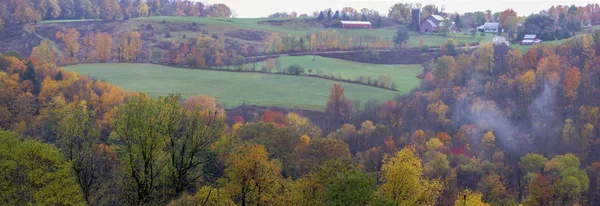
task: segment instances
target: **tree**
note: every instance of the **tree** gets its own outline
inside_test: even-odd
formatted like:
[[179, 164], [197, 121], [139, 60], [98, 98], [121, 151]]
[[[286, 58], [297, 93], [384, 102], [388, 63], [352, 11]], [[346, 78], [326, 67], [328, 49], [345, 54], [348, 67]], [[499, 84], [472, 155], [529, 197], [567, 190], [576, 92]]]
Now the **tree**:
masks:
[[538, 154], [528, 153], [528, 154], [520, 158], [519, 165], [522, 170], [526, 173], [536, 173], [543, 172], [544, 166], [548, 160], [544, 157], [543, 156]]
[[107, 33], [98, 33], [96, 36], [96, 40], [95, 47], [93, 55], [95, 59], [101, 62], [106, 62], [110, 60], [111, 58], [112, 49], [113, 45], [113, 39], [111, 35]]
[[75, 63], [74, 59], [79, 51], [80, 47], [80, 44], [78, 43], [80, 35], [78, 31], [74, 28], [69, 28], [71, 29], [66, 29], [65, 33], [63, 33], [59, 31], [55, 34], [57, 39], [62, 39], [66, 46], [65, 51], [69, 58], [68, 63]]
[[427, 180], [422, 177], [422, 168], [421, 161], [413, 147], [408, 147], [399, 151], [392, 157], [386, 158], [381, 169], [383, 183], [376, 193], [383, 197], [392, 199], [398, 205], [434, 205], [442, 190], [443, 183], [438, 180]]
[[349, 120], [349, 116], [352, 108], [351, 101], [347, 100], [344, 94], [344, 88], [340, 85], [334, 84], [329, 96], [329, 100], [326, 107], [325, 112], [327, 114], [328, 126], [329, 129], [336, 128], [343, 124]]
[[217, 205], [230, 206], [235, 205], [230, 196], [226, 191], [220, 188], [214, 188], [210, 186], [204, 186], [193, 195], [187, 195], [185, 194], [176, 200], [171, 201], [167, 206], [180, 206], [185, 205], [183, 206], [204, 205]]
[[122, 169], [120, 181], [123, 188], [123, 195], [126, 200], [132, 204], [139, 204], [151, 202], [158, 190], [163, 169], [167, 166], [168, 160], [164, 152], [168, 138], [173, 136], [176, 130], [175, 123], [178, 117], [169, 112], [173, 110], [175, 102], [178, 104], [177, 100], [173, 97], [161, 98], [157, 101], [142, 93], [135, 96], [126, 104], [119, 107], [117, 116], [114, 123], [114, 129], [111, 136], [117, 146], [117, 155], [122, 161]]
[[525, 104], [529, 103], [530, 102], [532, 98], [531, 96], [533, 92], [536, 87], [536, 73], [532, 70], [530, 70], [519, 78], [519, 89], [521, 92], [521, 100], [523, 100]]
[[517, 22], [516, 23], [517, 14], [514, 10], [510, 9], [507, 9], [500, 14], [499, 19], [499, 26], [507, 30], [515, 31]]
[[568, 102], [572, 103], [577, 97], [577, 93], [580, 85], [581, 75], [579, 68], [575, 67], [570, 68], [565, 75], [564, 83], [563, 92], [565, 96], [568, 100]]
[[464, 190], [464, 191], [460, 193], [457, 197], [455, 203], [454, 201], [454, 206], [463, 206], [467, 205], [472, 206], [489, 206], [490, 204], [483, 202], [482, 198], [482, 194], [478, 192], [473, 192], [469, 190]]
[[268, 205], [272, 204], [276, 194], [275, 192], [282, 178], [280, 174], [281, 170], [276, 162], [268, 159], [268, 155], [266, 149], [261, 145], [246, 144], [241, 146], [228, 158], [227, 163], [228, 167], [225, 171], [226, 181], [225, 187], [228, 192], [236, 204], [244, 206], [249, 205]]
[[63, 157], [55, 146], [31, 140], [20, 140], [21, 138], [12, 133], [0, 130], [0, 165], [2, 165], [0, 172], [0, 200], [3, 204], [12, 205], [50, 204], [55, 205], [81, 205], [85, 204], [80, 188], [77, 184], [76, 179], [71, 171], [71, 164]]
[[36, 57], [40, 62], [40, 64], [44, 64], [55, 65], [57, 60], [57, 54], [56, 50], [52, 45], [50, 41], [46, 39], [45, 39], [40, 42], [40, 44], [32, 49], [31, 56]]
[[376, 186], [376, 179], [372, 176], [340, 160], [333, 160], [326, 162], [324, 166], [320, 167], [316, 174], [318, 181], [324, 184], [324, 194], [327, 205], [357, 205], [355, 206], [365, 205], [372, 199], [373, 193]]
[[286, 114], [286, 120], [287, 126], [291, 128], [295, 131], [297, 135], [307, 135], [310, 137], [321, 137], [322, 133], [321, 128], [315, 125], [307, 118], [293, 112]]
[[393, 41], [396, 45], [400, 45], [404, 44], [408, 41], [410, 37], [408, 31], [404, 28], [399, 28], [397, 31]]
[[442, 30], [444, 35], [446, 35], [446, 32], [450, 32], [452, 25], [453, 25], [450, 19], [447, 18], [442, 21]]
[[223, 118], [224, 114], [222, 108], [217, 108], [213, 98], [211, 99], [207, 97], [208, 101], [193, 101], [197, 98], [189, 98], [184, 104], [187, 108], [186, 110], [178, 104], [179, 96], [170, 96], [168, 99], [167, 115], [177, 115], [171, 121], [166, 123], [172, 124], [172, 128], [176, 130], [172, 136], [167, 136], [167, 144], [166, 149], [170, 160], [168, 169], [172, 187], [176, 195], [180, 194], [191, 187], [203, 175], [200, 169], [202, 165], [206, 161], [202, 154], [207, 151], [208, 147], [224, 134], [225, 127]]
[[408, 24], [411, 20], [411, 11], [412, 5], [407, 3], [397, 3], [393, 5], [392, 5], [389, 10], [388, 17], [389, 18], [394, 20], [401, 24]]
[[101, 158], [97, 153], [95, 145], [99, 139], [100, 134], [94, 120], [94, 112], [87, 109], [86, 102], [82, 101], [73, 108], [68, 109], [67, 114], [58, 126], [57, 133], [58, 141], [61, 151], [72, 164], [72, 168], [77, 178], [77, 182], [80, 186], [83, 192], [84, 199], [90, 204], [96, 202], [93, 197], [95, 193], [100, 193], [99, 189], [106, 185], [107, 173], [99, 163]]
[[148, 16], [149, 12], [149, 8], [147, 4], [145, 4], [147, 3], [143, 1], [141, 2], [140, 2], [138, 6], [137, 11], [139, 17], [144, 17]]
[[142, 42], [140, 33], [136, 31], [125, 32], [121, 37], [121, 40], [117, 47], [118, 58], [120, 62], [136, 62], [141, 54], [143, 42]]
[[233, 13], [232, 12], [230, 8], [227, 5], [220, 3], [216, 4], [209, 5], [205, 10], [205, 14], [206, 12], [207, 16], [214, 17], [222, 17], [227, 18], [231, 17]]
[[478, 59], [477, 66], [476, 68], [478, 72], [485, 74], [491, 74], [494, 63], [494, 49], [492, 43], [486, 43], [481, 46], [481, 47], [477, 52]]
[[499, 175], [495, 174], [491, 174], [483, 177], [478, 184], [478, 191], [481, 191], [483, 195], [483, 200], [493, 205], [500, 205], [507, 204], [506, 200], [507, 196], [506, 189], [501, 180]]
[[436, 82], [440, 83], [447, 82], [451, 82], [454, 78], [455, 71], [456, 67], [455, 59], [451, 56], [443, 56], [438, 59], [437, 65], [436, 63], [436, 68], [433, 73]]

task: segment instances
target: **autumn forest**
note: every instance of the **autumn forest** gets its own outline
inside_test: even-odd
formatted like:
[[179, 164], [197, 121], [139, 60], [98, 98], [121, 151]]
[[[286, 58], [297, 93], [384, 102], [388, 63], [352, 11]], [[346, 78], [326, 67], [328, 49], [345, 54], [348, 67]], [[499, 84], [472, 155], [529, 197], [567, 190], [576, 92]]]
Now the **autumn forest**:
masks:
[[[342, 30], [311, 30], [307, 33], [283, 35], [277, 32], [267, 32], [257, 41], [240, 40], [234, 43], [224, 36], [204, 34], [173, 42], [157, 58], [148, 35], [135, 29], [120, 33], [109, 29], [79, 30], [73, 27], [60, 28], [49, 38], [43, 37], [26, 52], [0, 50], [0, 102], [0, 205], [293, 205], [304, 206], [329, 205], [600, 205], [600, 31], [578, 28], [585, 24], [596, 25], [597, 5], [585, 7], [558, 7], [556, 15], [543, 13], [524, 18], [525, 27], [510, 35], [516, 37], [525, 32], [540, 18], [547, 18], [550, 26], [538, 32], [555, 35], [550, 43], [535, 44], [525, 48], [483, 40], [472, 45], [456, 42], [460, 36], [425, 37], [426, 41], [442, 38], [440, 46], [432, 49], [423, 46], [423, 37], [418, 37], [421, 48], [409, 48], [408, 39], [420, 34], [403, 30], [409, 23], [406, 11], [391, 10], [388, 16], [356, 11], [342, 13], [358, 19], [381, 18], [399, 30], [394, 39], [381, 38], [365, 44]], [[278, 75], [299, 76], [306, 71], [297, 64], [282, 69], [278, 57], [269, 55], [325, 51], [352, 51], [359, 50], [364, 62], [384, 61], [386, 51], [415, 52], [415, 56], [432, 57], [423, 63], [418, 85], [411, 91], [386, 101], [360, 101], [348, 98], [349, 90], [331, 76], [323, 111], [271, 106], [246, 105], [225, 107], [218, 98], [203, 94], [187, 97], [177, 92], [157, 97], [138, 91], [129, 91], [102, 79], [67, 70], [62, 66], [86, 63], [141, 63], [179, 66], [191, 70], [233, 68], [231, 72], [264, 72], [281, 69]], [[93, 20], [107, 23], [152, 16], [186, 16], [190, 18], [232, 18], [232, 10], [225, 5], [176, 0], [5, 0], [0, 2], [0, 33], [7, 36], [15, 28], [35, 27], [49, 20]], [[396, 85], [384, 74], [377, 79], [343, 83], [371, 86], [397, 91]], [[331, 23], [324, 11], [317, 11], [314, 16], [278, 13], [269, 18], [304, 18]], [[251, 59], [265, 60], [263, 68], [253, 68]], [[497, 15], [517, 19], [513, 10], [507, 10]], [[559, 38], [572, 22], [580, 25]], [[435, 8], [430, 13], [445, 13]]]

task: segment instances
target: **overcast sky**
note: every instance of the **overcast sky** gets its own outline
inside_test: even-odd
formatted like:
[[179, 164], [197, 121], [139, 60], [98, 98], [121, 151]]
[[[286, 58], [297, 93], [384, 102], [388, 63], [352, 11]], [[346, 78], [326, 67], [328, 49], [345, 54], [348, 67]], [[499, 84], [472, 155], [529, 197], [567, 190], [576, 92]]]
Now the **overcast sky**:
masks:
[[211, 4], [218, 3], [224, 3], [230, 7], [236, 13], [238, 17], [265, 17], [272, 13], [279, 12], [290, 12], [295, 11], [299, 14], [305, 13], [310, 14], [314, 11], [327, 8], [338, 9], [348, 6], [359, 10], [363, 8], [368, 8], [376, 10], [383, 14], [387, 14], [388, 8], [397, 2], [420, 3], [424, 5], [429, 4], [434, 4], [438, 6], [444, 5], [447, 12], [456, 12], [461, 13], [473, 11], [479, 11], [492, 10], [493, 12], [502, 11], [508, 8], [512, 8], [520, 15], [528, 15], [532, 13], [539, 13], [540, 10], [547, 9], [554, 5], [584, 5], [595, 1], [565, 0], [468, 0], [426, 0], [414, 1], [410, 0], [406, 1], [380, 0], [200, 0], [203, 2]]

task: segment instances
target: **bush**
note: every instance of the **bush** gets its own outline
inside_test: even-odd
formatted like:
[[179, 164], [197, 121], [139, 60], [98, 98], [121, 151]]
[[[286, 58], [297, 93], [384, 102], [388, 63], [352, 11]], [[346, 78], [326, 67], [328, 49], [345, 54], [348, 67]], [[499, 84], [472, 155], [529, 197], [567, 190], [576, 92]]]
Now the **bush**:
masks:
[[171, 38], [172, 37], [170, 33], [171, 32], [166, 32], [165, 37], [166, 38]]
[[296, 64], [295, 64], [288, 66], [288, 73], [290, 74], [299, 75], [303, 73], [304, 73], [304, 67], [303, 69], [300, 65]]
[[378, 50], [372, 49], [367, 49], [369, 50], [365, 50], [363, 54], [363, 59], [369, 61], [379, 60], [380, 58], [380, 54]]
[[24, 60], [24, 59], [23, 55], [19, 52], [17, 51], [11, 50], [4, 53], [5, 58], [10, 56], [14, 57], [20, 60]]
[[428, 52], [429, 51], [429, 47], [428, 47], [424, 45], [421, 47], [421, 51], [424, 52]]

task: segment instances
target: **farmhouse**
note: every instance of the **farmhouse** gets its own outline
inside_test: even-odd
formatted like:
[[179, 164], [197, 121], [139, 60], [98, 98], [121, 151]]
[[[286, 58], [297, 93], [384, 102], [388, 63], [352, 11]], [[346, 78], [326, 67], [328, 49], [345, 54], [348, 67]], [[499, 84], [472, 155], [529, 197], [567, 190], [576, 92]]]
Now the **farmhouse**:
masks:
[[355, 29], [371, 29], [371, 23], [368, 21], [342, 21], [341, 20], [342, 28]]
[[523, 40], [522, 40], [520, 44], [523, 45], [532, 45], [537, 43], [541, 43], [542, 41], [536, 38], [536, 35], [532, 34], [527, 34], [529, 35], [525, 35]]
[[[448, 19], [439, 15], [431, 15], [425, 19], [421, 22], [420, 27], [420, 31], [423, 32], [434, 32], [438, 31], [439, 32], [443, 29], [444, 25], [444, 20]], [[456, 25], [455, 22], [451, 22], [452, 25], [449, 28], [449, 32], [455, 33], [458, 30]]]
[[499, 30], [499, 23], [497, 22], [486, 22], [484, 25], [477, 27], [477, 29], [479, 32], [492, 33], [497, 33]]

